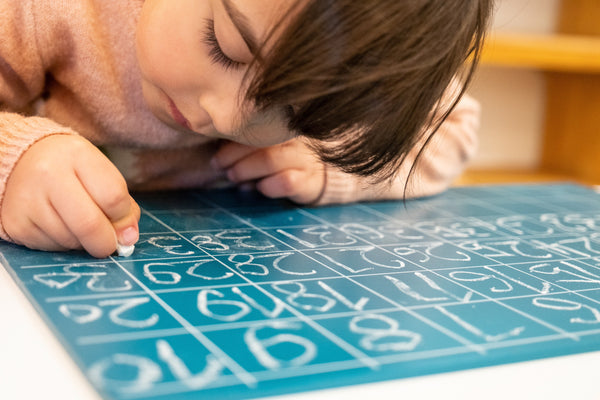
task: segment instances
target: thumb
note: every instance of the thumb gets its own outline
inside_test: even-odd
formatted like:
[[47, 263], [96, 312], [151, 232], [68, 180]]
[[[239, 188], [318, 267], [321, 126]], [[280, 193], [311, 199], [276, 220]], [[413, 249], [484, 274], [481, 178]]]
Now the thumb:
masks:
[[126, 216], [117, 221], [112, 221], [118, 243], [125, 246], [130, 246], [135, 244], [139, 238], [139, 229], [138, 222], [140, 218], [140, 208], [130, 195], [130, 200], [131, 204], [130, 211]]

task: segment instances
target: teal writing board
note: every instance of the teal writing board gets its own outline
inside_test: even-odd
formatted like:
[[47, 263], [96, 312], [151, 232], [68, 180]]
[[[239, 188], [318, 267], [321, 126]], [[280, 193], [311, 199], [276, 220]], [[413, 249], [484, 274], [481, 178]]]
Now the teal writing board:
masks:
[[600, 349], [600, 197], [595, 192], [575, 185], [518, 185], [456, 188], [431, 198], [404, 202], [383, 202], [305, 209], [283, 201], [265, 199], [256, 194], [226, 190], [136, 194], [142, 210], [141, 237], [133, 256], [96, 260], [80, 252], [43, 253], [0, 242], [1, 261], [101, 395], [108, 399], [229, 399], [250, 398], [453, 371], [591, 351]]

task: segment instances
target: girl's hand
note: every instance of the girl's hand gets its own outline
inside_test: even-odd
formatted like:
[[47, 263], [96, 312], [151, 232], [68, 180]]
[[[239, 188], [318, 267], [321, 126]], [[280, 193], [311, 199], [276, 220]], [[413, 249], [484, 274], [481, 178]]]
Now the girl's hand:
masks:
[[308, 146], [299, 137], [286, 142], [266, 148], [257, 148], [233, 142], [225, 142], [220, 148], [211, 162], [214, 168], [225, 169], [229, 180], [242, 186], [247, 185], [255, 186], [258, 191], [268, 197], [275, 198], [287, 198], [297, 203], [306, 204], [314, 202], [320, 197], [325, 185], [325, 166]]
[[34, 249], [56, 251], [84, 248], [93, 257], [107, 257], [116, 250], [117, 240], [124, 245], [132, 245], [137, 241], [139, 233], [138, 228], [140, 209], [129, 194], [125, 181], [115, 166], [93, 145], [82, 137], [70, 135], [53, 135], [38, 141], [26, 151], [16, 165], [7, 182], [0, 216], [6, 232], [14, 242]]

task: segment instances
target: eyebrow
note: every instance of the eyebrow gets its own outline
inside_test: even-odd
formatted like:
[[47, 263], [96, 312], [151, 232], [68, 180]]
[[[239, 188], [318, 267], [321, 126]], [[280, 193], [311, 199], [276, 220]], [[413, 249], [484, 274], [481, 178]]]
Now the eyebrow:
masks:
[[258, 42], [251, 29], [248, 18], [237, 9], [234, 5], [231, 0], [222, 0], [225, 9], [229, 17], [240, 34], [252, 54], [255, 55], [258, 50]]

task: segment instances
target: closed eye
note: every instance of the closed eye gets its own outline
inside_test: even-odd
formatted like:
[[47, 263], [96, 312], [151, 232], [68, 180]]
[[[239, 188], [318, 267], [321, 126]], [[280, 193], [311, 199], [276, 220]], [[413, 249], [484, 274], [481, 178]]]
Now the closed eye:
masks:
[[244, 63], [233, 60], [224, 53], [217, 39], [214, 26], [214, 19], [207, 19], [203, 37], [203, 42], [209, 47], [208, 53], [213, 63], [221, 65], [226, 70], [235, 69], [239, 69]]

